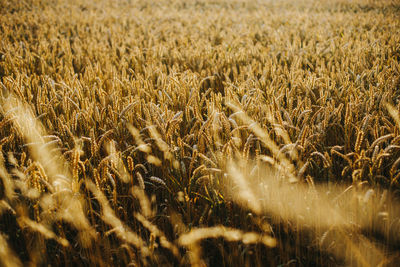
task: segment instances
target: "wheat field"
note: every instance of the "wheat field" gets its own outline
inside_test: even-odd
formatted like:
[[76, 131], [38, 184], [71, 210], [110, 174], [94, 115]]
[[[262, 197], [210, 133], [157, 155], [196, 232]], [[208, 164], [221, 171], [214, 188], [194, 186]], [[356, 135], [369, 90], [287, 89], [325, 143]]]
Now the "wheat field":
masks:
[[397, 0], [259, 0], [255, 1], [237, 0], [92, 0], [0, 0], [0, 266], [395, 266], [400, 260], [400, 5]]

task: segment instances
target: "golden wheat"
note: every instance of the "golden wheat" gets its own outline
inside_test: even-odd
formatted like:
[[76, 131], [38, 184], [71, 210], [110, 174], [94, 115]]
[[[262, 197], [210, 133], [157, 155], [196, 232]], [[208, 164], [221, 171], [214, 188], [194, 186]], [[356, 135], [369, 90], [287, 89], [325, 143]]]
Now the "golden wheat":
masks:
[[315, 1], [173, 0], [80, 1], [0, 0], [0, 263], [5, 266], [46, 265], [220, 266], [311, 265], [326, 266], [349, 265], [359, 266], [394, 265], [399, 260], [398, 191], [400, 187], [400, 74], [400, 3], [396, 0]]

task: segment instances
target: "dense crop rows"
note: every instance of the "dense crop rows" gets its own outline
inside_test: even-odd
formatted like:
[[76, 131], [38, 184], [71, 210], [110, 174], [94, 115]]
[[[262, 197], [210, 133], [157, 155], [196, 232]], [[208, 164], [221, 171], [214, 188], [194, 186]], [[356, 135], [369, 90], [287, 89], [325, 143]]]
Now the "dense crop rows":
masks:
[[339, 0], [327, 1], [164, 0], [155, 2], [147, 0], [94, 1], [34, 0], [14, 1], [0, 0], [0, 235], [0, 262], [5, 266], [34, 265], [112, 265], [131, 266], [188, 265], [200, 266], [351, 265], [359, 266], [392, 265], [399, 259], [400, 237], [400, 211], [397, 203], [400, 177], [400, 4], [396, 1]]

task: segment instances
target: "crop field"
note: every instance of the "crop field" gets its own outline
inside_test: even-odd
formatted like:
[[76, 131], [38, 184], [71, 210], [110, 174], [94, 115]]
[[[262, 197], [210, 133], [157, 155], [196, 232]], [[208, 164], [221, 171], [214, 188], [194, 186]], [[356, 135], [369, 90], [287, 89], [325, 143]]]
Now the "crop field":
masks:
[[396, 266], [400, 258], [400, 3], [396, 0], [261, 0], [255, 1], [231, 0], [0, 0], [0, 266]]

